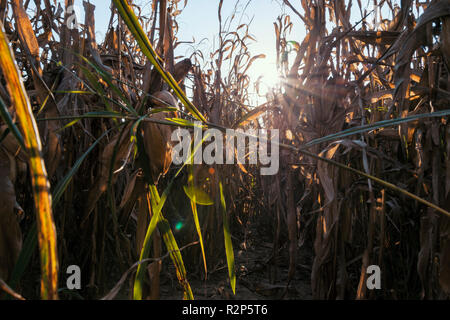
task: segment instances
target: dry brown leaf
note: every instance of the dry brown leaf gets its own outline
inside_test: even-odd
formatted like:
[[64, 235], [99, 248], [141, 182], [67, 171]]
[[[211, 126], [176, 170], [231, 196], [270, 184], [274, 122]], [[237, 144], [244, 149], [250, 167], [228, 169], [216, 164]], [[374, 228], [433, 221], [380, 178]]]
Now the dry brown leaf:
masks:
[[[32, 24], [24, 8], [21, 0], [13, 0], [12, 4], [14, 16], [16, 20], [19, 37], [23, 48], [30, 61], [31, 67], [31, 74], [35, 88], [37, 91], [40, 105], [44, 105], [44, 101], [47, 101], [45, 108], [43, 113], [48, 117], [58, 117], [59, 115], [54, 97], [51, 91], [45, 82], [42, 77], [43, 72], [40, 65], [39, 46]], [[39, 124], [39, 130], [44, 144], [44, 148], [46, 167], [49, 178], [53, 175], [61, 157], [61, 147], [58, 134], [55, 132], [60, 128], [57, 121], [50, 121]]]
[[[335, 198], [335, 181], [333, 181], [332, 176], [328, 170], [330, 165], [323, 161], [319, 161], [317, 165], [317, 170], [321, 183], [321, 184], [324, 189], [326, 195], [327, 203], [333, 201]], [[336, 152], [339, 147], [339, 143], [335, 145], [326, 152], [326, 158], [331, 159], [333, 158]]]
[[134, 190], [136, 182], [136, 179], [139, 172], [137, 170], [127, 182], [122, 198], [119, 208], [121, 208], [122, 209], [129, 200]]
[[446, 225], [443, 231], [447, 234], [442, 235], [442, 240], [440, 257], [440, 261], [439, 280], [440, 285], [446, 294], [450, 296], [450, 224], [448, 217]]
[[450, 2], [446, 1], [439, 1], [432, 4], [426, 9], [422, 16], [418, 19], [417, 24], [412, 32], [405, 31], [403, 35], [399, 38], [384, 56], [387, 57], [398, 50], [398, 54], [395, 65], [394, 82], [396, 86], [394, 94], [394, 100], [398, 103], [399, 112], [400, 114], [403, 110], [404, 99], [409, 97], [408, 91], [410, 87], [410, 76], [411, 72], [410, 67], [411, 58], [413, 54], [421, 45], [426, 45], [430, 40], [430, 35], [427, 29], [427, 25], [434, 20], [438, 18], [450, 15]]
[[14, 187], [9, 177], [9, 161], [7, 155], [0, 149], [0, 231], [0, 278], [7, 279], [10, 275], [21, 250], [22, 244], [22, 234], [15, 211], [16, 201]]
[[446, 63], [449, 68], [450, 66], [450, 17], [444, 17], [443, 19], [441, 36], [442, 42], [442, 50], [441, 48]]
[[[28, 159], [26, 152], [22, 149], [17, 141], [17, 140], [11, 133], [7, 133], [9, 134], [4, 138], [0, 144], [2, 148], [4, 148], [6, 152], [21, 161], [25, 163], [27, 162], [27, 157]], [[0, 136], [2, 136], [7, 128], [7, 125], [2, 125], [4, 126], [0, 126]]]
[[[130, 149], [130, 143], [128, 133], [134, 123], [129, 123], [125, 129], [123, 135], [119, 132], [104, 148], [100, 158], [100, 172], [95, 178], [95, 182], [89, 192], [88, 199], [85, 211], [85, 216], [83, 221], [86, 221], [92, 211], [95, 207], [102, 194], [107, 190], [109, 177], [112, 165], [113, 174], [112, 175], [112, 183], [114, 182], [116, 176], [114, 173], [126, 159], [127, 154]], [[117, 148], [117, 152], [113, 164], [111, 163], [114, 155], [115, 148]]]
[[135, 173], [127, 184], [120, 206], [121, 211], [119, 222], [123, 225], [125, 225], [130, 216], [133, 209], [138, 201], [140, 197], [144, 195], [146, 191], [146, 184], [143, 178], [141, 170], [140, 170]]
[[432, 241], [433, 229], [432, 225], [431, 216], [433, 214], [429, 209], [425, 216], [421, 217], [420, 230], [420, 250], [418, 256], [417, 269], [422, 285], [422, 297], [426, 297], [429, 292], [429, 270]]
[[191, 60], [188, 58], [185, 59], [175, 64], [174, 68], [174, 72], [173, 76], [177, 83], [178, 83], [182, 82], [187, 75], [190, 70], [191, 70], [192, 66]]
[[[146, 122], [143, 124], [144, 138], [144, 147], [150, 162], [151, 175], [154, 183], [157, 184], [160, 176], [166, 174], [172, 161], [172, 142], [171, 138], [173, 127], [167, 125], [163, 125], [151, 122]], [[177, 107], [177, 100], [167, 91], [161, 91], [154, 94], [153, 97], [154, 106], [159, 107], [165, 107], [169, 106], [173, 107]], [[175, 113], [160, 112], [155, 114], [150, 115], [149, 118], [159, 120], [164, 120], [168, 117], [176, 117]]]

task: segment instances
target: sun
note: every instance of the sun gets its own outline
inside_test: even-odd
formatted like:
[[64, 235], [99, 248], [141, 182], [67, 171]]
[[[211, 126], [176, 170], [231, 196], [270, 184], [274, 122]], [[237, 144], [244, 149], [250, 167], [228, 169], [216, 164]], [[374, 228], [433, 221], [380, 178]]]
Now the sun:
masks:
[[279, 73], [276, 66], [276, 58], [269, 56], [264, 59], [256, 60], [249, 70], [249, 75], [252, 80], [254, 88], [254, 93], [258, 95], [263, 97], [273, 89], [279, 87], [282, 81], [281, 75]]

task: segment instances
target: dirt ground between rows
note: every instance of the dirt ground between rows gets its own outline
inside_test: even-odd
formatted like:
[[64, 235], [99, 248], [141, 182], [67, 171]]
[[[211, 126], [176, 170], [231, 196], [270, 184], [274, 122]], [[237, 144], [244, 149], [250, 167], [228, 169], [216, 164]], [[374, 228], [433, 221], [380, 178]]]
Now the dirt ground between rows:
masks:
[[[225, 261], [210, 273], [206, 281], [202, 280], [195, 274], [187, 275], [196, 300], [202, 300], [232, 299], [239, 300], [269, 300], [286, 299], [311, 300], [311, 295], [311, 254], [307, 248], [299, 247], [297, 258], [297, 266], [294, 278], [287, 287], [287, 281], [289, 258], [286, 246], [280, 249], [276, 267], [271, 259], [273, 250], [272, 243], [261, 241], [261, 236], [254, 230], [247, 234], [245, 244], [235, 249], [235, 258], [237, 282], [235, 295], [233, 295], [228, 279], [228, 270]], [[169, 268], [161, 273], [161, 299], [179, 299], [183, 298], [183, 293], [176, 279], [174, 269]]]

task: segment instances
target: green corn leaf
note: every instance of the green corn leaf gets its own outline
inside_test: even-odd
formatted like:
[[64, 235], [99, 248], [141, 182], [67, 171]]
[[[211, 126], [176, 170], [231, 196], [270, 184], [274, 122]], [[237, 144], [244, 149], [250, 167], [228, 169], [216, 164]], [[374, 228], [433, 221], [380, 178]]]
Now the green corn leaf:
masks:
[[25, 147], [22, 135], [17, 127], [14, 123], [4, 102], [0, 96], [0, 113], [2, 118], [8, 126], [9, 129], [13, 134], [16, 138], [20, 146], [25, 151]]
[[191, 164], [188, 168], [189, 168], [188, 185], [183, 187], [186, 194], [190, 199], [191, 206], [195, 225], [196, 229], [198, 235], [201, 248], [205, 274], [205, 279], [207, 276], [207, 270], [206, 257], [201, 229], [198, 216], [197, 208], [197, 204], [202, 204], [207, 205], [214, 204], [210, 198], [204, 191], [200, 189], [195, 187], [194, 184], [193, 166]]
[[224, 239], [226, 254], [229, 276], [230, 284], [234, 295], [235, 294], [236, 284], [235, 262], [234, 258], [234, 254], [229, 223], [229, 219], [227, 213], [226, 204], [221, 181], [219, 184], [220, 200], [221, 207], [222, 211], [223, 223]]
[[203, 125], [190, 121], [185, 119], [179, 118], [165, 118], [166, 120], [174, 123], [180, 126], [187, 127], [192, 127], [203, 128]]
[[179, 248], [169, 224], [167, 220], [163, 217], [162, 212], [162, 208], [167, 198], [169, 193], [169, 189], [166, 189], [167, 192], [163, 193], [162, 197], [160, 198], [158, 191], [155, 185], [150, 185], [150, 192], [153, 205], [152, 206], [152, 211], [156, 203], [156, 212], [161, 216], [158, 220], [158, 227], [163, 237], [165, 244], [177, 271], [177, 276], [180, 283], [184, 289], [184, 295], [185, 299], [192, 300], [194, 299], [192, 291], [188, 281], [187, 280], [187, 274]]
[[348, 136], [362, 133], [386, 127], [393, 126], [417, 120], [434, 117], [441, 117], [450, 115], [450, 110], [447, 109], [431, 113], [427, 113], [414, 115], [401, 118], [392, 119], [380, 121], [374, 123], [350, 128], [342, 131], [309, 141], [309, 142], [299, 147], [300, 151], [306, 149], [318, 144], [325, 142], [342, 139]]
[[184, 300], [194, 300], [193, 292], [187, 279], [187, 275], [180, 250], [175, 239], [169, 223], [166, 219], [162, 218], [161, 219], [158, 224], [158, 227], [162, 235], [163, 239], [171, 258], [174, 265], [175, 265], [177, 276], [179, 282], [182, 286], [184, 290]]
[[85, 67], [80, 65], [81, 66], [79, 66], [90, 85], [95, 91], [98, 96], [100, 96], [108, 111], [113, 111], [109, 101], [106, 97], [107, 97], [107, 94], [100, 83], [99, 82], [97, 78], [90, 70]]
[[149, 114], [156, 114], [162, 112], [177, 112], [178, 110], [178, 108], [174, 107], [157, 107], [159, 108], [154, 108], [150, 110]]
[[196, 204], [200, 205], [209, 206], [214, 204], [214, 202], [208, 194], [200, 188], [193, 185], [189, 185], [191, 186], [183, 186], [184, 191], [191, 201], [192, 201]]
[[[141, 251], [139, 260], [141, 261], [148, 258], [150, 254], [152, 242], [152, 236], [162, 215], [157, 214], [157, 208], [154, 208], [153, 214], [146, 232], [146, 234]], [[147, 262], [143, 262], [139, 264], [137, 269], [134, 283], [133, 294], [133, 300], [143, 300], [143, 286], [147, 270]]]
[[[180, 251], [169, 224], [167, 220], [163, 216], [161, 211], [166, 201], [169, 192], [170, 184], [166, 189], [160, 199], [157, 189], [155, 185], [149, 185], [151, 198], [154, 205], [150, 206], [153, 214], [148, 228], [146, 234], [140, 256], [140, 261], [147, 259], [150, 255], [152, 241], [152, 236], [157, 225], [161, 233], [165, 244], [176, 269], [178, 280], [183, 287], [185, 292], [185, 298], [190, 300], [194, 299], [191, 288], [187, 279], [187, 275]], [[146, 274], [147, 261], [139, 264], [136, 275], [133, 292], [133, 298], [136, 300], [140, 300], [143, 298], [142, 293], [143, 285]]]
[[79, 58], [83, 60], [95, 70], [102, 78], [108, 84], [109, 88], [113, 90], [126, 105], [126, 107], [123, 106], [124, 110], [125, 109], [132, 114], [136, 116], [138, 116], [137, 112], [123, 94], [121, 90], [113, 83], [113, 79], [111, 75], [110, 74], [106, 72], [96, 64], [91, 62], [85, 57], [77, 53], [76, 53]]
[[62, 90], [58, 90], [53, 92], [56, 94], [78, 94], [83, 95], [81, 94], [92, 95], [96, 93], [89, 91], [78, 90], [66, 91]]
[[[152, 217], [148, 227], [141, 251], [139, 261], [146, 259], [150, 256], [152, 241], [152, 237], [156, 227], [160, 230], [165, 244], [176, 269], [179, 282], [183, 286], [185, 298], [192, 300], [193, 296], [191, 288], [188, 281], [186, 272], [180, 251], [169, 224], [162, 214], [162, 209], [165, 203], [175, 179], [181, 171], [178, 171], [164, 191], [161, 197], [160, 197], [157, 189], [152, 180], [149, 165], [149, 160], [144, 150], [143, 138], [141, 134], [137, 133], [136, 136], [137, 147], [139, 151], [139, 156], [138, 160], [144, 172], [144, 176], [149, 184]], [[142, 288], [146, 276], [147, 262], [141, 262], [138, 267], [135, 278], [133, 292], [133, 298], [140, 301], [143, 297]]]
[[57, 130], [56, 131], [56, 132], [60, 132], [63, 131], [68, 128], [71, 127], [77, 123], [82, 119], [80, 118], [73, 120], [68, 123], [62, 127]]
[[[151, 193], [151, 208], [153, 215], [147, 230], [140, 256], [140, 261], [141, 261], [149, 257], [151, 249], [151, 241], [154, 230], [158, 225], [166, 229], [161, 231], [169, 232], [170, 226], [165, 226], [165, 223], [159, 224], [161, 221], [165, 220], [161, 213], [161, 211], [170, 192], [170, 190], [175, 180], [182, 171], [186, 164], [191, 163], [194, 155], [203, 143], [199, 143], [198, 145], [194, 146], [194, 150], [186, 161], [176, 173], [167, 186], [160, 199], [156, 186], [153, 185], [149, 166], [149, 160], [145, 152], [140, 152], [138, 160], [144, 172], [144, 175], [149, 185]], [[185, 290], [185, 299], [193, 299], [192, 291], [186, 277], [186, 273], [181, 258], [181, 254], [173, 257], [172, 259], [177, 269], [177, 276], [182, 277], [178, 279]], [[145, 272], [147, 263], [144, 262], [139, 264], [136, 274], [133, 291], [133, 298], [136, 300], [142, 300], [142, 290], [146, 272]], [[166, 239], [171, 242], [165, 246], [174, 248], [176, 243], [171, 230]], [[137, 145], [139, 150], [144, 151], [142, 135], [138, 134], [136, 136]], [[202, 142], [210, 135], [206, 134], [203, 138]], [[170, 239], [173, 239], [174, 245]], [[177, 266], [181, 266], [179, 270]]]

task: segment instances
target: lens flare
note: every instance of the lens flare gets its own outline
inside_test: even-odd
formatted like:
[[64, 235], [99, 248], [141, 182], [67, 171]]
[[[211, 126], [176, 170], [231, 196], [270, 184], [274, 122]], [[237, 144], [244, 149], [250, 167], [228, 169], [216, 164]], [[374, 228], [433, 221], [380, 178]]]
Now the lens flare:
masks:
[[175, 226], [175, 230], [178, 231], [180, 231], [184, 225], [185, 224], [181, 221], [177, 221], [179, 222], [176, 222]]

